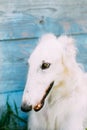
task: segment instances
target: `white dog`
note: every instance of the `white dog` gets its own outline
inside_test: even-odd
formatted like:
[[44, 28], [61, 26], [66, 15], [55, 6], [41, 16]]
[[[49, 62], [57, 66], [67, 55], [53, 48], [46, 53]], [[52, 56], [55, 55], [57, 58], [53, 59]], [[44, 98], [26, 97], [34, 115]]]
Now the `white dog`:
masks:
[[58, 38], [52, 34], [46, 34], [39, 40], [39, 44], [31, 55], [28, 61], [30, 67], [29, 68], [28, 76], [26, 86], [24, 91], [22, 104], [21, 109], [26, 112], [32, 110], [29, 117], [29, 123], [28, 130], [85, 130], [84, 126], [87, 112], [87, 74], [82, 70], [80, 66], [76, 61], [76, 51], [77, 51], [74, 44], [74, 40], [70, 37], [66, 36], [61, 36]]

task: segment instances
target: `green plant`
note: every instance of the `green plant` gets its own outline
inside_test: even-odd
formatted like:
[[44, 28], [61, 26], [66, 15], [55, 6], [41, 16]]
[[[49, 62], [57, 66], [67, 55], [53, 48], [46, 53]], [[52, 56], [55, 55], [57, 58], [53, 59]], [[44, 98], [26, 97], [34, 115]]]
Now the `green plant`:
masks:
[[19, 114], [16, 103], [14, 101], [14, 111], [13, 109], [9, 103], [8, 104], [8, 100], [7, 99], [6, 106], [6, 110], [2, 111], [0, 118], [0, 130], [27, 130], [27, 121], [20, 117]]
[[[15, 102], [14, 103], [14, 111], [13, 109], [9, 103], [7, 99], [6, 106], [6, 110], [2, 111], [0, 118], [0, 130], [27, 130], [27, 121], [20, 117], [19, 114], [17, 106]], [[87, 128], [85, 129], [86, 130], [87, 130]]]

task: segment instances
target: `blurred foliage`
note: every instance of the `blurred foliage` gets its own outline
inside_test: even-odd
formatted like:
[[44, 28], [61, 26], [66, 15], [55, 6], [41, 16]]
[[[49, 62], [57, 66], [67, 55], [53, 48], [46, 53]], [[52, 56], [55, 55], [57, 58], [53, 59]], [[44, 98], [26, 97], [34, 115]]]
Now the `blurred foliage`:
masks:
[[6, 109], [1, 112], [0, 119], [0, 130], [27, 130], [27, 121], [25, 120], [21, 117], [19, 115], [18, 109], [16, 104], [14, 101], [14, 108], [12, 108], [10, 104], [9, 104], [7, 100], [6, 105]]

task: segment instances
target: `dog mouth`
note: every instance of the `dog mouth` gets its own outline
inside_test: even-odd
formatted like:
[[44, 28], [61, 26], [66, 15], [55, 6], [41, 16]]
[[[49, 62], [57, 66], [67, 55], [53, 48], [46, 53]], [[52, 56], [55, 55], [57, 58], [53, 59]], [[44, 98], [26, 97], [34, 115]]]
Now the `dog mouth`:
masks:
[[45, 92], [44, 96], [43, 97], [39, 103], [35, 106], [34, 105], [34, 109], [33, 107], [34, 111], [36, 111], [36, 112], [40, 110], [41, 110], [41, 109], [44, 105], [45, 100], [48, 95], [50, 92], [54, 84], [54, 81], [52, 82], [51, 83]]
[[45, 93], [42, 98], [40, 102], [35, 105], [34, 107], [31, 105], [26, 104], [28, 103], [23, 103], [21, 107], [21, 110], [24, 112], [28, 112], [32, 110], [33, 108], [35, 112], [36, 110], [36, 112], [40, 110], [41, 110], [41, 109], [44, 105], [45, 100], [48, 95], [50, 92], [54, 84], [54, 80], [53, 82], [50, 83], [52, 84], [50, 84], [45, 92]]

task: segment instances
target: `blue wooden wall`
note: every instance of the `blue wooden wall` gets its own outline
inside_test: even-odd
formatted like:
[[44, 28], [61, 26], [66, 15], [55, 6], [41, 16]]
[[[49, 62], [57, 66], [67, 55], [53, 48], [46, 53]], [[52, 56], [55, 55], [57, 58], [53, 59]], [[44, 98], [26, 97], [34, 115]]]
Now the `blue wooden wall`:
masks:
[[87, 71], [87, 0], [43, 0], [0, 0], [0, 106], [2, 107], [6, 102], [7, 96], [9, 96], [9, 101], [12, 106], [13, 106], [14, 99], [17, 104], [18, 108], [21, 114], [20, 108], [21, 100], [21, 99], [24, 88], [26, 81], [28, 67], [27, 65], [27, 61], [29, 56], [33, 50], [37, 43], [37, 39], [43, 34], [45, 33], [52, 32], [56, 35], [58, 36], [62, 34], [65, 34], [73, 36], [76, 40], [76, 45], [78, 48], [79, 52], [77, 58], [77, 60], [84, 64], [84, 68], [85, 66], [85, 71]]

